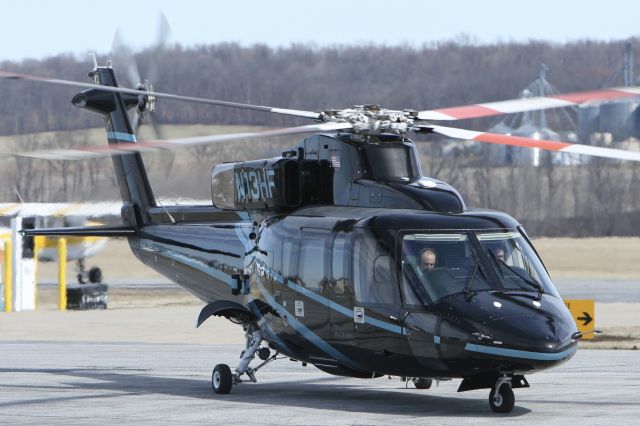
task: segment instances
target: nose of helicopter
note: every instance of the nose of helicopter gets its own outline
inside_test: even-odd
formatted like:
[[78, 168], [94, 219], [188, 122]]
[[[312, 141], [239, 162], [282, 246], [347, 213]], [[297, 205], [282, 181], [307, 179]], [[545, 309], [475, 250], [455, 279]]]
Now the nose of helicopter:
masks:
[[514, 371], [530, 371], [544, 369], [568, 360], [576, 352], [577, 342], [571, 337], [576, 330], [576, 325], [560, 299], [548, 297], [536, 300], [529, 297], [513, 296], [499, 297], [487, 294], [473, 301], [462, 304], [454, 303], [450, 310], [460, 322], [454, 321], [467, 330], [466, 339], [460, 339], [456, 344], [453, 333], [447, 339], [448, 327], [460, 330], [452, 322], [444, 321], [440, 328], [441, 353], [447, 361], [470, 359], [476, 360], [473, 364], [476, 369], [495, 368]]
[[501, 343], [527, 350], [551, 350], [556, 348], [559, 343], [556, 324], [556, 317], [552, 315], [523, 315], [517, 315], [507, 316], [486, 322], [486, 328], [492, 339], [479, 339], [482, 340], [490, 340], [498, 345]]
[[533, 309], [509, 314], [486, 321], [477, 333], [472, 333], [472, 337], [465, 347], [466, 351], [475, 355], [482, 355], [501, 362], [503, 366], [515, 369], [531, 370], [549, 367], [565, 361], [571, 357], [576, 352], [576, 343], [572, 336], [576, 329], [572, 319], [565, 311], [564, 307], [545, 300], [532, 302]]

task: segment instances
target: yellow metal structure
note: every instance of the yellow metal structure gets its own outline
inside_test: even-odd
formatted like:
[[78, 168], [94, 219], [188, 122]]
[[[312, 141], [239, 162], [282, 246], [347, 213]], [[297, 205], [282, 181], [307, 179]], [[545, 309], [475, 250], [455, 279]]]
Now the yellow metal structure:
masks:
[[564, 302], [570, 311], [576, 323], [578, 331], [582, 332], [584, 334], [582, 339], [587, 340], [593, 339], [594, 335], [595, 321], [595, 304], [594, 300], [581, 299], [583, 300], [564, 300]]
[[66, 275], [67, 255], [66, 238], [58, 238], [58, 271], [59, 293], [59, 310], [66, 310], [67, 305], [66, 286]]
[[5, 308], [5, 312], [12, 312], [12, 249], [12, 245], [11, 240], [7, 239], [4, 243], [4, 292]]
[[37, 309], [38, 291], [38, 254], [44, 244], [44, 238], [46, 237], [40, 236], [36, 236], [34, 239], [34, 273], [35, 279], [34, 277], [35, 282], [34, 293], [34, 309]]

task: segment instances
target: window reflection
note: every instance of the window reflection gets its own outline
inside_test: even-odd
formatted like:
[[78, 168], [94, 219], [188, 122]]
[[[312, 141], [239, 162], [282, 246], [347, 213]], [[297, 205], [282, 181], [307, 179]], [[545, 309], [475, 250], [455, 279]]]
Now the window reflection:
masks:
[[353, 276], [356, 296], [356, 300], [359, 304], [384, 305], [398, 305], [399, 297], [396, 281], [393, 275], [395, 270], [393, 267], [392, 258], [388, 249], [384, 244], [372, 235], [356, 235], [353, 245]]
[[402, 289], [405, 305], [416, 306], [434, 303], [448, 296], [473, 291], [506, 291], [539, 292], [541, 288], [544, 293], [559, 297], [551, 281], [534, 251], [518, 231], [499, 231], [433, 232], [424, 231], [419, 233], [411, 233], [403, 235], [401, 260], [402, 264]]

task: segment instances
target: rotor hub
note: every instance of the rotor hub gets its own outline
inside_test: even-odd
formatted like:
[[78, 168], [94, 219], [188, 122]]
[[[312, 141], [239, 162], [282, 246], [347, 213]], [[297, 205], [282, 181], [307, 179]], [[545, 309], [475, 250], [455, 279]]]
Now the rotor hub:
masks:
[[[151, 112], [155, 112], [156, 97], [150, 94], [148, 95], [139, 95], [138, 98], [139, 99], [137, 107], [141, 115]], [[138, 90], [144, 91], [149, 93], [153, 92], [153, 87], [149, 81], [145, 79], [135, 87]]]
[[350, 123], [353, 127], [353, 133], [363, 135], [394, 134], [404, 136], [411, 128], [417, 115], [416, 111], [410, 110], [396, 110], [384, 109], [377, 105], [358, 105], [351, 108], [340, 110], [334, 110], [326, 111], [321, 115], [321, 119], [326, 122], [335, 122]]

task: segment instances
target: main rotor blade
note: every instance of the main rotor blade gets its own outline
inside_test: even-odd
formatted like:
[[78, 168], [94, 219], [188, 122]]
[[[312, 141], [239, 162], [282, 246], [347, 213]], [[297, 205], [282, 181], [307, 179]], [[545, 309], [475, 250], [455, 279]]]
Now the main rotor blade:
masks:
[[323, 123], [279, 129], [274, 129], [256, 132], [216, 135], [178, 139], [156, 140], [149, 140], [136, 143], [122, 143], [96, 147], [84, 147], [73, 149], [63, 149], [43, 150], [13, 153], [8, 154], [17, 156], [53, 160], [74, 160], [85, 159], [137, 152], [149, 151], [159, 149], [171, 149], [206, 144], [214, 144], [238, 140], [309, 133], [343, 130], [351, 129], [352, 125], [348, 123], [334, 123]]
[[321, 114], [316, 112], [300, 110], [287, 109], [225, 101], [178, 95], [159, 92], [150, 92], [120, 87], [105, 86], [94, 84], [61, 79], [57, 79], [5, 71], [0, 71], [0, 78], [19, 80], [35, 81], [72, 87], [85, 88], [94, 88], [109, 92], [139, 95], [151, 95], [155, 97], [220, 106], [260, 111], [292, 116], [315, 119], [321, 119]]
[[428, 120], [445, 121], [484, 117], [504, 114], [547, 109], [579, 105], [588, 102], [593, 102], [640, 96], [640, 87], [622, 87], [605, 89], [601, 90], [554, 95], [543, 97], [533, 97], [470, 105], [423, 111], [418, 112], [418, 120]]
[[433, 125], [431, 126], [417, 126], [421, 129], [452, 138], [466, 140], [473, 140], [481, 142], [522, 147], [539, 148], [544, 150], [608, 158], [625, 160], [640, 161], [640, 152], [636, 152], [617, 149], [555, 141], [539, 140], [521, 137], [490, 133], [473, 131], [463, 129]]

